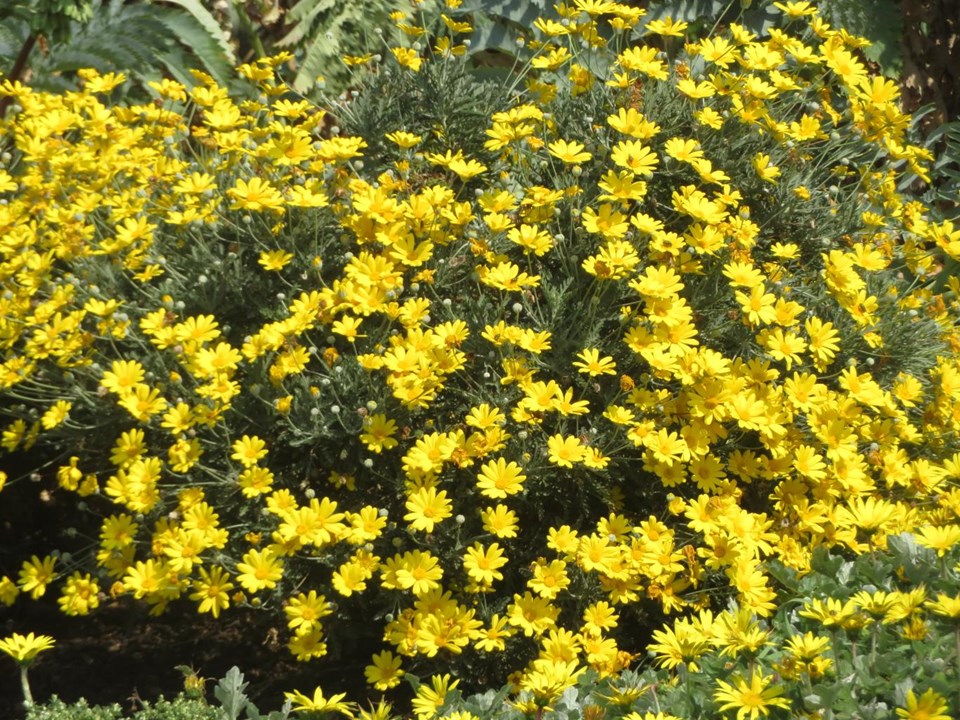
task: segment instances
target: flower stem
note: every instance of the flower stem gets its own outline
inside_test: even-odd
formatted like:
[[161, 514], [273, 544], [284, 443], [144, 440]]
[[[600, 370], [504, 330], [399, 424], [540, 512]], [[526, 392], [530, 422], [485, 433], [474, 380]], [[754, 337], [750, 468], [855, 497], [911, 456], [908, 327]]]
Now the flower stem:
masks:
[[21, 673], [21, 685], [24, 698], [24, 706], [27, 708], [33, 707], [34, 703], [28, 680], [28, 666], [25, 664], [20, 667]]

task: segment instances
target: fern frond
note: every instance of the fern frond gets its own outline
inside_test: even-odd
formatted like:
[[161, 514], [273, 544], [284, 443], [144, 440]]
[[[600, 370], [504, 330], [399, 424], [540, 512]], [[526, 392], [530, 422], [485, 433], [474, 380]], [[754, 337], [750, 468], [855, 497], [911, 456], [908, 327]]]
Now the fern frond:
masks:
[[45, 56], [38, 56], [33, 65], [36, 86], [51, 90], [69, 87], [69, 81], [58, 77], [84, 67], [93, 67], [103, 72], [120, 71], [141, 82], [157, 79], [165, 73], [190, 86], [194, 82], [189, 73], [190, 67], [201, 67], [221, 83], [227, 83], [231, 75], [233, 60], [232, 53], [224, 50], [225, 38], [218, 25], [215, 31], [209, 26], [216, 21], [198, 2], [189, 0], [173, 0], [172, 5], [162, 6], [150, 3], [125, 4], [122, 0], [98, 0], [94, 4], [94, 16], [87, 24], [74, 26], [74, 30], [66, 42], [53, 46]]
[[325, 36], [317, 34], [307, 45], [304, 56], [293, 82], [293, 86], [296, 91], [303, 93], [308, 91], [313, 85], [317, 76], [322, 68], [328, 66], [331, 59], [336, 57], [338, 45], [329, 40]]
[[233, 65], [236, 61], [233, 50], [223, 29], [211, 13], [197, 0], [166, 0], [167, 3], [178, 6], [188, 13], [205, 32], [207, 38], [206, 43], [212, 40], [217, 44], [229, 63]]
[[[200, 60], [211, 76], [221, 84], [226, 84], [231, 74], [233, 65], [233, 55], [224, 53], [219, 43], [192, 16], [179, 12], [169, 12], [159, 18], [177, 42], [190, 49], [196, 58]], [[184, 55], [183, 59], [187, 61], [187, 66], [181, 66], [184, 70], [190, 65], [196, 65], [195, 61], [191, 63], [189, 55]], [[169, 69], [173, 69], [169, 63], [165, 63]]]
[[287, 17], [296, 24], [286, 35], [277, 42], [277, 47], [288, 47], [299, 43], [310, 34], [317, 17], [322, 13], [331, 9], [334, 4], [333, 0], [301, 0], [288, 12]]
[[330, 9], [333, 3], [332, 0], [300, 0], [287, 12], [287, 17], [292, 21], [300, 23], [310, 16], [315, 16], [316, 13], [326, 9]]

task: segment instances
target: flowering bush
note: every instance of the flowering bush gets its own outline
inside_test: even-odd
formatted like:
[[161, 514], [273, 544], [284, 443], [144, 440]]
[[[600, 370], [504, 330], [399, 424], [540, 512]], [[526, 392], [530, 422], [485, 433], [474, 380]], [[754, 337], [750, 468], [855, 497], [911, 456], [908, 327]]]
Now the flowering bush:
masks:
[[[153, 105], [112, 105], [105, 99], [123, 77], [85, 71], [83, 91], [54, 95], [7, 82], [0, 87], [16, 104], [3, 125], [0, 220], [3, 279], [2, 447], [29, 469], [5, 488], [40, 518], [48, 505], [71, 508], [61, 538], [25, 536], [21, 569], [0, 579], [0, 600], [39, 599], [53, 586], [64, 614], [87, 615], [107, 596], [140, 599], [159, 615], [174, 602], [217, 617], [237, 606], [256, 606], [286, 621], [288, 649], [300, 660], [333, 663], [378, 643], [364, 677], [377, 692], [396, 687], [404, 673], [450, 672], [488, 683], [506, 678], [535, 705], [551, 702], [586, 671], [614, 678], [642, 653], [665, 616], [679, 616], [659, 633], [706, 632], [686, 617], [733, 602], [732, 618], [757, 624], [781, 608], [773, 568], [808, 574], [817, 549], [870, 554], [904, 531], [939, 553], [958, 544], [960, 386], [957, 279], [939, 271], [945, 258], [960, 256], [960, 232], [900, 191], [926, 172], [927, 152], [910, 144], [895, 84], [870, 75], [858, 56], [859, 39], [828, 27], [806, 2], [783, 4], [783, 24], [760, 37], [741, 26], [681, 46], [682, 22], [642, 22], [643, 11], [612, 2], [580, 0], [537, 22], [507, 86], [473, 79], [461, 55], [470, 20], [451, 2], [432, 36], [409, 17], [397, 17], [399, 39], [383, 57], [354, 58], [357, 92], [323, 110], [293, 95], [278, 76], [283, 55], [239, 67], [245, 85], [229, 92], [199, 72], [195, 88], [159, 81]], [[430, 717], [456, 682], [447, 673], [420, 687], [413, 711]], [[345, 710], [343, 696], [290, 694], [302, 711]]]

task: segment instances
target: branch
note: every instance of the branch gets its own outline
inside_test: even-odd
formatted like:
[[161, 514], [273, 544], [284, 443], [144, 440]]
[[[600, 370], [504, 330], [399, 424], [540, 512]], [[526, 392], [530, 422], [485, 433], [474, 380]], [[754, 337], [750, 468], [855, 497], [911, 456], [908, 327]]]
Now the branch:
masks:
[[[25, 71], [29, 57], [38, 39], [36, 34], [31, 33], [25, 41], [20, 50], [9, 75], [7, 79], [12, 83], [18, 81]], [[0, 99], [0, 120], [2, 120], [10, 104], [12, 103], [13, 97], [8, 95]]]

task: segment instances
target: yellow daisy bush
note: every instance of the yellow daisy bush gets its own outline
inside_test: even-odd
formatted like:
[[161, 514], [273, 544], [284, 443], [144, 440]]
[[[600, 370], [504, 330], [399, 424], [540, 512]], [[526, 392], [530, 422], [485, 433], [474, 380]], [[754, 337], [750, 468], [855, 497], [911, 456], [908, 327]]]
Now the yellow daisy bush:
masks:
[[[44, 491], [75, 505], [75, 527], [0, 583], [0, 602], [39, 600], [49, 588], [68, 616], [96, 612], [102, 590], [144, 601], [156, 615], [175, 603], [219, 619], [238, 606], [263, 608], [286, 620], [288, 649], [301, 661], [322, 664], [359, 640], [374, 652], [363, 673], [374, 690], [389, 690], [406, 675], [464, 666], [513, 684], [517, 708], [545, 708], [586, 673], [614, 679], [648, 649], [662, 673], [693, 673], [716, 651], [733, 660], [763, 655], [784, 578], [814, 575], [823, 553], [882, 554], [908, 533], [946, 563], [960, 541], [960, 337], [956, 280], [944, 280], [944, 261], [960, 259], [960, 231], [897, 188], [928, 178], [929, 152], [911, 142], [894, 86], [869, 74], [852, 35], [829, 27], [808, 3], [779, 4], [783, 23], [760, 36], [736, 25], [665, 55], [659, 45], [686, 33], [686, 23], [666, 17], [644, 24], [641, 11], [616, 2], [576, 1], [530, 26], [531, 55], [513, 94], [481, 83], [474, 114], [437, 100], [422, 119], [380, 113], [383, 93], [470, 82], [451, 35], [471, 31], [465, 14], [443, 18], [447, 33], [434, 54], [409, 41], [425, 32], [398, 15], [399, 45], [357, 70], [357, 94], [323, 109], [291, 96], [277, 73], [284, 56], [239, 67], [245, 85], [230, 92], [199, 71], [192, 86], [158, 83], [156, 103], [109, 105], [107, 79], [85, 70], [78, 91], [52, 94], [0, 80], [14, 107], [0, 125], [0, 308], [0, 425], [3, 451], [35, 462]], [[829, 674], [828, 646], [867, 626], [870, 602], [831, 598], [803, 604], [796, 616], [819, 626], [777, 651], [778, 673], [795, 678]], [[716, 713], [755, 720], [788, 707], [771, 670], [744, 666], [703, 690]], [[956, 594], [899, 597], [881, 616], [911, 639], [926, 633], [927, 616], [956, 623]], [[416, 686], [414, 713], [433, 718], [460, 681], [438, 675]], [[300, 711], [348, 712], [353, 705], [320, 689], [287, 695]], [[942, 714], [942, 696], [917, 689], [896, 706], [901, 717]], [[36, 502], [29, 481], [11, 474], [0, 489], [21, 502]], [[623, 686], [615, 692], [633, 702], [644, 693]]]

